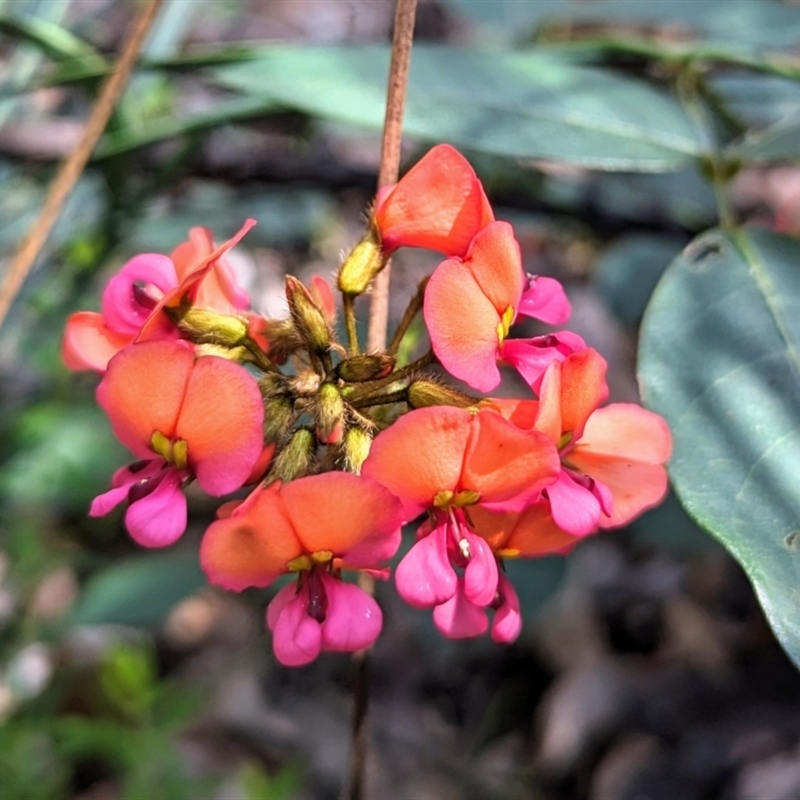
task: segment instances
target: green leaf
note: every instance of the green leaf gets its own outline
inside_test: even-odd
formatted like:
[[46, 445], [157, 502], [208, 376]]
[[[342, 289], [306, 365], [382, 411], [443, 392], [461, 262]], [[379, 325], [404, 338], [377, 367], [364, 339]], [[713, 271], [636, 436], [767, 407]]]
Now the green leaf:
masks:
[[[430, 142], [447, 141], [462, 147], [499, 156], [562, 161], [603, 170], [662, 171], [679, 169], [706, 150], [705, 140], [672, 97], [645, 84], [601, 69], [579, 66], [566, 58], [532, 51], [514, 52], [420, 45], [414, 48], [404, 123], [406, 133]], [[377, 130], [383, 125], [389, 50], [382, 47], [278, 47], [267, 50], [259, 60], [219, 68], [213, 73], [220, 83], [249, 95], [277, 101], [294, 110]]]
[[779, 160], [797, 160], [800, 156], [800, 117], [795, 117], [781, 121], [760, 131], [750, 133], [739, 141], [731, 144], [725, 151], [725, 156], [730, 159], [740, 159], [750, 162], [765, 162]]
[[696, 240], [669, 267], [654, 294], [643, 321], [639, 366], [645, 404], [667, 417], [674, 436], [674, 453], [668, 468], [679, 498], [691, 516], [720, 540], [740, 562], [749, 576], [771, 625], [791, 658], [800, 665], [800, 445], [800, 241], [766, 231], [747, 230], [735, 233], [710, 232]]
[[0, 32], [30, 42], [49, 56], [56, 59], [79, 59], [87, 68], [102, 69], [106, 66], [105, 60], [94, 47], [54, 22], [41, 17], [12, 15], [0, 12]]
[[69, 617], [72, 624], [118, 624], [138, 626], [150, 626], [159, 624], [177, 603], [206, 584], [206, 579], [199, 566], [197, 550], [187, 549], [142, 555], [114, 565], [94, 575], [88, 582], [78, 604]]

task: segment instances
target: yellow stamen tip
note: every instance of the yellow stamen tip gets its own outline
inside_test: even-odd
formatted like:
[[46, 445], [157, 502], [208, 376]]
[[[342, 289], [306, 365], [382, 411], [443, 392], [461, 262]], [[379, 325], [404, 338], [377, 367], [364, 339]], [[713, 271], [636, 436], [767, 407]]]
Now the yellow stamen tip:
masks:
[[157, 430], [152, 434], [151, 441], [151, 446], [154, 451], [168, 462], [172, 463], [173, 453], [173, 449], [172, 442], [162, 433]]
[[287, 572], [298, 572], [311, 569], [313, 565], [312, 559], [306, 555], [302, 555], [290, 560], [287, 564]]

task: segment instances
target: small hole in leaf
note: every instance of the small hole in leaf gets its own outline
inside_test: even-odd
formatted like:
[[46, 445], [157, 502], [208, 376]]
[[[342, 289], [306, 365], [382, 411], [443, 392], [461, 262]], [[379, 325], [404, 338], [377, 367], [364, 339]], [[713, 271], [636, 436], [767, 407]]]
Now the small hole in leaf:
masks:
[[800, 548], [800, 531], [793, 531], [784, 538], [784, 542], [787, 548], [793, 550]]
[[691, 264], [699, 266], [711, 256], [718, 256], [722, 254], [722, 246], [720, 242], [716, 241], [703, 241], [694, 246], [690, 246], [686, 251], [686, 258]]

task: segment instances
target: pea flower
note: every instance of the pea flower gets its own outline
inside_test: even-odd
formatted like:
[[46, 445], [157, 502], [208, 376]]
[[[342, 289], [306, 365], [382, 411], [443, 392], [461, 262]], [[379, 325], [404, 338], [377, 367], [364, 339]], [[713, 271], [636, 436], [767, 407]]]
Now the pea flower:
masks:
[[123, 348], [134, 341], [148, 322], [159, 331], [155, 338], [178, 338], [178, 331], [170, 321], [159, 314], [163, 307], [163, 298], [186, 284], [193, 276], [200, 275], [202, 280], [193, 280], [194, 292], [193, 301], [197, 304], [224, 311], [249, 308], [248, 292], [236, 284], [232, 271], [222, 256], [236, 244], [255, 223], [249, 219], [236, 235], [215, 250], [210, 230], [202, 228], [190, 228], [189, 240], [178, 246], [170, 256], [154, 253], [140, 254], [128, 261], [108, 283], [102, 298], [101, 312], [79, 311], [68, 319], [62, 346], [62, 357], [69, 368], [77, 370], [90, 369], [101, 372], [105, 370], [110, 359]]
[[90, 516], [102, 516], [127, 499], [125, 525], [132, 538], [146, 547], [160, 547], [174, 543], [185, 530], [187, 518], [186, 500], [181, 488], [193, 477], [208, 494], [218, 496], [234, 491], [247, 480], [263, 453], [263, 403], [256, 381], [240, 366], [216, 356], [196, 357], [189, 345], [176, 341], [157, 341], [129, 345], [112, 358], [97, 391], [97, 401], [110, 418], [115, 435], [140, 459], [114, 474], [111, 490], [95, 498], [90, 509]]
[[[471, 412], [465, 409], [440, 406], [411, 411], [377, 436], [361, 473], [381, 483], [402, 501], [407, 520], [427, 510], [429, 518], [418, 531], [418, 540], [397, 567], [395, 575], [398, 592], [410, 605], [420, 608], [435, 607], [434, 622], [443, 634], [454, 638], [482, 633], [487, 627], [486, 608], [502, 609], [516, 602], [513, 591], [498, 570], [497, 560], [489, 541], [476, 530], [471, 522], [473, 512], [484, 507], [514, 508], [518, 495], [534, 488], [542, 490], [556, 479], [559, 469], [557, 451], [547, 437], [535, 431], [522, 431], [493, 411]], [[495, 616], [493, 636], [507, 642], [499, 624], [509, 609]]]
[[381, 562], [392, 557], [399, 546], [402, 505], [385, 487], [369, 479], [344, 472], [329, 472], [257, 489], [228, 515], [212, 524], [203, 537], [200, 553], [201, 564], [210, 582], [236, 592], [250, 586], [266, 587], [282, 574], [297, 573], [298, 581], [281, 588], [268, 607], [267, 624], [273, 635], [273, 648], [278, 661], [287, 666], [299, 666], [314, 661], [321, 651], [354, 651], [371, 645], [380, 633], [383, 616], [376, 602], [358, 587], [340, 580], [341, 569], [381, 570]]
[[590, 348], [549, 365], [542, 381], [539, 401], [494, 400], [505, 416], [521, 428], [542, 431], [558, 448], [562, 468], [556, 481], [543, 491], [556, 526], [574, 536], [584, 536], [597, 530], [625, 525], [645, 510], [661, 502], [667, 490], [667, 474], [663, 465], [671, 453], [671, 436], [664, 418], [635, 404], [616, 403], [600, 408], [608, 393], [605, 377], [607, 363], [594, 349]]
[[513, 364], [534, 389], [551, 360], [562, 360], [570, 353], [584, 348], [585, 344], [579, 335], [567, 331], [521, 340], [508, 340], [510, 327], [519, 316], [531, 316], [551, 324], [561, 324], [569, 318], [570, 305], [559, 282], [551, 278], [526, 276], [522, 269], [520, 251], [511, 226], [505, 222], [495, 222], [486, 226], [476, 234], [463, 258], [449, 258], [436, 268], [426, 287], [424, 301], [424, 316], [434, 353], [447, 371], [479, 391], [491, 391], [501, 382], [498, 361]]

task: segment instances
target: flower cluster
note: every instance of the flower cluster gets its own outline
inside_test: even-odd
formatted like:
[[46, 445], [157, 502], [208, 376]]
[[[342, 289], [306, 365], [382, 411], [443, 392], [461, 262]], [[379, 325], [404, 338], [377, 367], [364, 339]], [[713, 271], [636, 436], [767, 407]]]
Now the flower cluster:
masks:
[[[201, 541], [200, 560], [210, 582], [231, 590], [268, 586], [281, 575], [297, 575], [272, 599], [266, 614], [276, 656], [283, 665], [306, 665], [324, 650], [351, 651], [369, 646], [381, 632], [382, 614], [374, 599], [342, 574], [360, 570], [384, 578], [399, 546], [401, 526], [422, 517], [412, 546], [393, 571], [399, 595], [414, 607], [432, 609], [436, 627], [451, 639], [489, 633], [499, 643], [516, 640], [522, 625], [518, 598], [502, 567], [506, 559], [565, 552], [589, 533], [625, 524], [664, 497], [671, 437], [663, 418], [636, 405], [606, 402], [605, 361], [577, 335], [563, 329], [532, 338], [513, 338], [512, 327], [523, 316], [559, 327], [568, 321], [571, 305], [555, 279], [525, 274], [512, 226], [495, 218], [482, 185], [468, 162], [448, 144], [431, 149], [399, 182], [378, 192], [364, 236], [338, 270], [337, 287], [342, 297], [345, 344], [338, 341], [335, 294], [320, 278], [307, 287], [290, 275], [285, 282], [289, 316], [275, 320], [257, 314], [224, 257], [255, 222], [249, 220], [234, 238], [215, 249], [210, 232], [197, 228], [171, 255], [145, 254], [132, 258], [106, 286], [101, 313], [79, 312], [68, 321], [62, 352], [69, 367], [103, 373], [96, 395], [117, 436], [138, 459], [113, 475], [111, 489], [94, 500], [89, 514], [102, 515], [124, 502], [126, 530], [143, 546], [171, 545], [186, 528], [185, 486], [195, 481], [206, 493], [219, 497], [251, 485], [245, 498], [224, 503]], [[353, 303], [401, 246], [439, 251], [444, 259], [421, 285], [386, 352], [364, 353], [359, 346]], [[410, 323], [422, 311], [431, 349], [412, 363], [399, 364], [397, 354]], [[484, 396], [499, 386], [503, 366], [516, 369], [531, 391], [518, 400]], [[448, 374], [479, 394], [468, 394], [445, 381]]]

